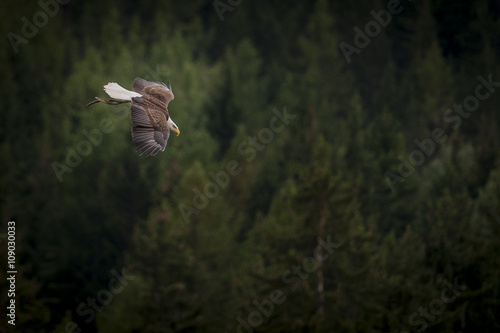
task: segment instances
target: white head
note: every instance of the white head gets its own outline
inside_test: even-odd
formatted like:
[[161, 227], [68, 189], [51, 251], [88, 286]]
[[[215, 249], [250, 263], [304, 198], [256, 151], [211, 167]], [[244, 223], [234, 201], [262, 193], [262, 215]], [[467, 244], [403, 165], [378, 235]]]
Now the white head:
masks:
[[180, 133], [180, 131], [179, 129], [175, 123], [170, 116], [167, 122], [167, 124], [170, 130], [174, 131], [177, 135], [177, 137]]

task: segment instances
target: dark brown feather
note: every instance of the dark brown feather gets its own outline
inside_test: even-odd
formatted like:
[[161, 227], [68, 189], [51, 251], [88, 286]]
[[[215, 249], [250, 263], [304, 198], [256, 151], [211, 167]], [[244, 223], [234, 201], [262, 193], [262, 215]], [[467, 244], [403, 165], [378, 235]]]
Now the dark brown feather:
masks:
[[174, 99], [174, 96], [171, 90], [165, 84], [154, 82], [148, 81], [138, 77], [134, 81], [133, 86], [133, 90], [139, 93], [144, 96], [146, 95], [150, 95], [150, 97], [156, 99], [165, 105], [165, 108], [167, 108], [170, 101]]
[[131, 106], [132, 136], [133, 141], [136, 146], [136, 150], [140, 155], [145, 154], [148, 156], [155, 156], [160, 150], [164, 152], [170, 132], [167, 122], [168, 116], [168, 112], [157, 104], [154, 98], [146, 94], [141, 97], [133, 98]]

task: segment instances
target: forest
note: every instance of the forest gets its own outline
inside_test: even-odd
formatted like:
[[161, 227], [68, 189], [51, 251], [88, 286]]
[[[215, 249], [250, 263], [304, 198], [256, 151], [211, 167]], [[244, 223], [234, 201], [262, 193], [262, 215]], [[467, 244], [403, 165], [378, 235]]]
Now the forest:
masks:
[[[104, 333], [109, 332], [344, 332], [349, 333], [500, 332], [500, 115], [500, 2], [496, 0], [454, 1], [450, 0], [266, 1], [220, 0], [164, 1], [74, 0], [4, 0], [0, 14], [3, 43], [0, 52], [0, 190], [0, 306], [0, 332]], [[170, 136], [166, 149], [155, 156], [139, 156], [131, 139], [130, 104], [85, 106], [96, 97], [107, 98], [102, 86], [113, 81], [130, 90], [136, 76], [153, 82], [170, 82], [175, 98], [167, 107], [181, 134]]]

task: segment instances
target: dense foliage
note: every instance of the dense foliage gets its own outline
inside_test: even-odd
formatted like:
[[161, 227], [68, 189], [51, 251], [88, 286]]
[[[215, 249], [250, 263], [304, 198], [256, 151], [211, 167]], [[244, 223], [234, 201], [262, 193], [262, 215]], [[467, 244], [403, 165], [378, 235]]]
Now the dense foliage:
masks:
[[[0, 51], [0, 118], [0, 199], [2, 268], [7, 259], [6, 222], [17, 221], [16, 332], [424, 332], [500, 332], [500, 116], [500, 6], [498, 1], [407, 0], [311, 1], [101, 1], [5, 0], [0, 15], [5, 45]], [[131, 140], [128, 106], [85, 105], [96, 96], [105, 97], [102, 86], [112, 80], [129, 89], [136, 75], [154, 81], [170, 81], [176, 98], [168, 108], [182, 135], [170, 138], [166, 151], [154, 157], [137, 156]], [[8, 281], [2, 277], [0, 303], [6, 308]]]

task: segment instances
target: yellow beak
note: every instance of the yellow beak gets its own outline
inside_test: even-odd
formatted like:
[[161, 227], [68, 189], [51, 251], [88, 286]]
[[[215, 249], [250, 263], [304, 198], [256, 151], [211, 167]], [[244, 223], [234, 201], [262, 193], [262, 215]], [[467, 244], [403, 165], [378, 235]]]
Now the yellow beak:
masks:
[[173, 130], [177, 135], [178, 137], [180, 134], [180, 130], [178, 129], [173, 129]]

